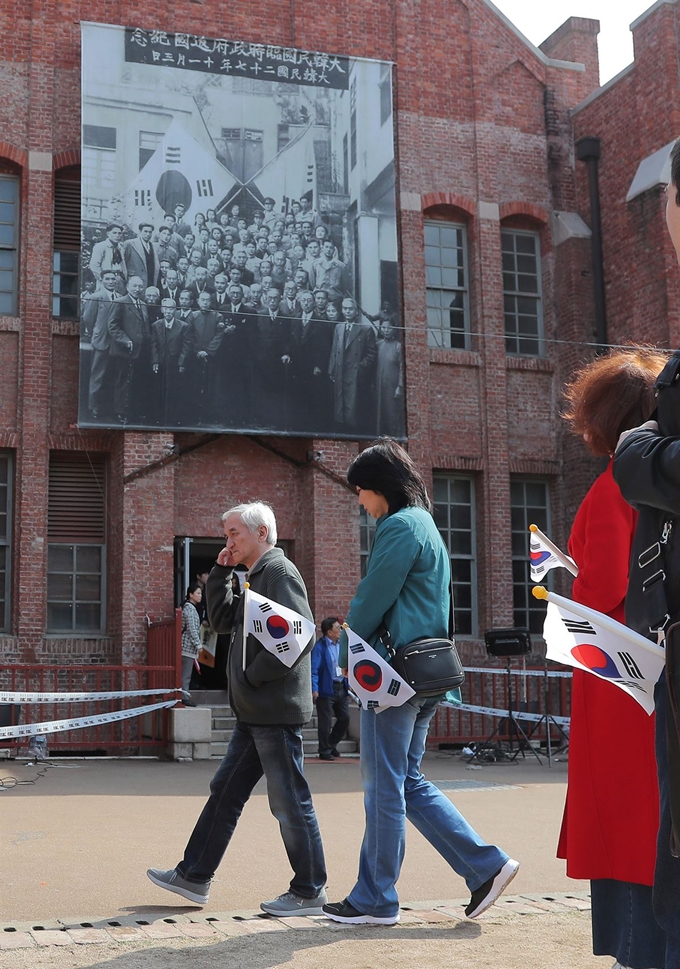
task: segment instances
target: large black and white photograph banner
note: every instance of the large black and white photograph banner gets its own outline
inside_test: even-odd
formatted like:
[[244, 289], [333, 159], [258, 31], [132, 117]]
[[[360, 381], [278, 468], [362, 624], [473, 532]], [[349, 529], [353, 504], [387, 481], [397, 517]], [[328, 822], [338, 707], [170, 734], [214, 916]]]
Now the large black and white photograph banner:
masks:
[[259, 433], [356, 438], [405, 435], [402, 326], [399, 299], [391, 63], [186, 34], [85, 23], [82, 27], [82, 268], [79, 425], [89, 427]]

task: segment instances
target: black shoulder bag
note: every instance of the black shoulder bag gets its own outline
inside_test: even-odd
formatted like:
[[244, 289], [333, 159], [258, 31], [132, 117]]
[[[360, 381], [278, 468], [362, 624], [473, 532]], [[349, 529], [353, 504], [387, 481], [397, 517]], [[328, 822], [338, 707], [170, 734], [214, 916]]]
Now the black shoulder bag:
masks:
[[453, 605], [450, 599], [449, 624], [449, 638], [423, 638], [415, 640], [397, 649], [393, 646], [391, 634], [383, 622], [379, 630], [380, 639], [387, 650], [392, 667], [418, 695], [427, 697], [441, 695], [464, 684], [465, 676], [453, 636]]

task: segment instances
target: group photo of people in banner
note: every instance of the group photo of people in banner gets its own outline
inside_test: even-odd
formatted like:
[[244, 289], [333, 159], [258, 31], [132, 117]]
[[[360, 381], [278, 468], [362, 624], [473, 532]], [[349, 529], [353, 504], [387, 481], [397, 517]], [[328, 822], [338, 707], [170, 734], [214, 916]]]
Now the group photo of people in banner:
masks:
[[[390, 112], [369, 154], [359, 151], [359, 140], [382, 105], [366, 78], [384, 71], [381, 63], [333, 59], [334, 85], [319, 71], [295, 69], [295, 82], [263, 77], [262, 59], [275, 58], [277, 49], [244, 55], [248, 76], [215, 78], [204, 40], [198, 68], [162, 59], [155, 48], [182, 45], [181, 36], [135, 31], [92, 26], [93, 40], [84, 63], [80, 424], [85, 425], [245, 431], [360, 437], [404, 434], [402, 329], [398, 304], [393, 136]], [[103, 107], [99, 96], [100, 54], [120, 81]]]

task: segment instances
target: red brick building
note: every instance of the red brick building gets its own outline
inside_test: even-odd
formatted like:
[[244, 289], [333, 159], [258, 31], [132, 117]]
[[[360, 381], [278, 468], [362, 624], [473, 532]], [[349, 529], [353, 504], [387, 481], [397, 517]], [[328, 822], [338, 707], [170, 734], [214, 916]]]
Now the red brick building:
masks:
[[[439, 524], [452, 551], [460, 636], [471, 658], [487, 627], [530, 624], [540, 631], [540, 611], [530, 616], [526, 585], [526, 525], [537, 520], [561, 543], [591, 471], [577, 444], [565, 443], [557, 414], [561, 383], [577, 361], [588, 355], [593, 313], [589, 216], [583, 198], [585, 173], [574, 159], [571, 112], [598, 88], [597, 22], [572, 18], [537, 50], [487, 0], [345, 2], [320, 8], [308, 0], [179, 0], [171, 4], [68, 0], [18, 5], [0, 2], [0, 67], [5, 95], [0, 106], [0, 571], [0, 662], [145, 662], [146, 616], [168, 616], [186, 579], [219, 548], [220, 512], [232, 502], [259, 497], [273, 503], [281, 537], [306, 579], [316, 617], [345, 610], [358, 580], [367, 534], [355, 497], [341, 483], [358, 443], [307, 439], [80, 430], [77, 425], [79, 326], [65, 317], [67, 279], [78, 243], [64, 218], [80, 163], [80, 19], [191, 32], [393, 61], [402, 304], [405, 328], [408, 440], [411, 454], [432, 479]], [[646, 337], [665, 332], [650, 299], [617, 283], [634, 264], [641, 280], [649, 269], [648, 260], [616, 231], [605, 244], [612, 338], [623, 337], [637, 305], [643, 307]], [[625, 88], [632, 113], [660, 73], [650, 56], [574, 115], [578, 134], [600, 134], [616, 89]], [[633, 124], [626, 116], [614, 137], [639, 140], [643, 154], [667, 142], [672, 98], [657, 98], [662, 109]], [[634, 200], [624, 218], [672, 262], [659, 220], [648, 221], [646, 207], [662, 205], [655, 189], [652, 197]], [[629, 154], [613, 166], [602, 156], [602, 196], [628, 190], [636, 166]], [[456, 265], [456, 314], [443, 315], [441, 272]], [[676, 7], [664, 5], [636, 29], [636, 41], [651, 25], [676, 16]]]
[[[665, 226], [665, 187], [669, 178], [668, 155], [670, 147], [680, 133], [680, 110], [677, 73], [677, 31], [680, 20], [680, 9], [674, 0], [658, 0], [631, 25], [634, 44], [634, 62], [587, 98], [572, 112], [575, 142], [585, 138], [599, 138], [599, 195], [601, 211], [606, 309], [609, 343], [623, 343], [632, 340], [673, 347], [680, 345], [680, 280], [676, 257]], [[586, 166], [577, 165], [577, 208], [585, 220], [592, 224]]]

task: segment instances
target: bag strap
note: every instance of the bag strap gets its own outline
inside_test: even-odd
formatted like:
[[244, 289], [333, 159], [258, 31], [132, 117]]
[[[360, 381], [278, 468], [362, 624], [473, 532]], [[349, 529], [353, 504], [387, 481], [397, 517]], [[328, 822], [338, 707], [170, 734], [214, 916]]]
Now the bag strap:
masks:
[[[387, 651], [390, 659], [393, 659], [396, 654], [396, 650], [393, 643], [391, 634], [385, 623], [384, 617], [383, 620], [378, 628], [377, 632], [381, 642]], [[453, 641], [454, 637], [455, 627], [453, 605], [453, 596], [450, 590], [449, 599], [448, 638]]]
[[667, 544], [673, 528], [673, 519], [668, 519], [664, 522], [660, 538], [646, 549], [639, 554], [637, 563], [641, 573], [641, 583], [643, 599], [647, 615], [649, 633], [657, 633], [665, 628], [670, 618], [665, 590], [665, 563]]

